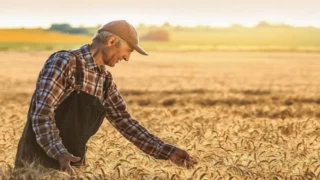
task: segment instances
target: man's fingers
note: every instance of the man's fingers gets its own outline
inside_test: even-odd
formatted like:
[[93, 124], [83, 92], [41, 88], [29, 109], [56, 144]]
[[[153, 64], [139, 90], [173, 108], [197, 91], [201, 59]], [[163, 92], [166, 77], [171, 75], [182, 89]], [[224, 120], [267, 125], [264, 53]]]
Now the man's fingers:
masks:
[[170, 156], [170, 160], [176, 164], [176, 165], [185, 167], [190, 168], [194, 168], [195, 165], [198, 164], [198, 160], [189, 155], [187, 152], [181, 149], [176, 149], [172, 155]]
[[195, 158], [191, 157], [190, 160], [191, 161], [195, 164], [198, 164], [198, 160]]
[[79, 157], [77, 157], [69, 153], [68, 153], [66, 157], [66, 160], [72, 162], [77, 162], [81, 160], [81, 158]]
[[187, 168], [189, 169], [194, 168], [194, 164], [193, 163], [189, 163], [188, 165], [187, 163]]
[[71, 155], [69, 159], [71, 162], [77, 162], [81, 160], [81, 158], [80, 157], [76, 157], [72, 155]]

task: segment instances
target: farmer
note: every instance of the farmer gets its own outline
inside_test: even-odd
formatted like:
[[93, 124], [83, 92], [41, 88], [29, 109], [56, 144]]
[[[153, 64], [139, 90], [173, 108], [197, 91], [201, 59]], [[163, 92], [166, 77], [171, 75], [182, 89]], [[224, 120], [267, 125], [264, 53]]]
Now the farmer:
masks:
[[104, 65], [112, 67], [122, 60], [128, 61], [131, 53], [134, 49], [142, 55], [147, 55], [146, 51], [138, 45], [138, 36], [136, 30], [130, 24], [123, 20], [119, 21], [113, 21], [101, 27], [93, 38], [91, 44], [84, 45], [78, 49], [66, 51], [59, 51], [51, 55], [45, 63], [38, 77], [36, 84], [36, 88], [32, 98], [24, 130], [18, 146], [15, 163], [16, 168], [23, 167], [24, 161], [29, 163], [36, 161], [45, 167], [58, 169], [65, 171], [70, 172], [72, 166], [80, 166], [85, 164], [86, 144], [90, 137], [96, 133], [105, 117], [109, 120], [112, 125], [126, 138], [144, 152], [158, 159], [170, 160], [177, 165], [191, 168], [198, 162], [187, 153], [187, 152], [174, 146], [165, 143], [150, 133], [135, 120], [126, 110], [126, 104], [119, 92], [110, 72], [106, 70]]

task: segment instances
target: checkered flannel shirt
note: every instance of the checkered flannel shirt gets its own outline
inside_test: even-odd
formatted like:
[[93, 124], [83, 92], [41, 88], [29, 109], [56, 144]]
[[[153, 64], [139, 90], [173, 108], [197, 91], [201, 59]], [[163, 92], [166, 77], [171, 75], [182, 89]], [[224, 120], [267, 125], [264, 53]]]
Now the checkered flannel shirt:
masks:
[[[59, 134], [59, 130], [55, 123], [55, 116], [54, 112], [61, 102], [65, 99], [75, 90], [73, 86], [76, 81], [72, 75], [75, 69], [75, 54], [81, 61], [80, 65], [84, 71], [84, 75], [83, 84], [80, 90], [100, 98], [107, 112], [106, 117], [113, 126], [126, 138], [144, 152], [158, 159], [168, 159], [176, 148], [176, 147], [165, 143], [150, 133], [143, 127], [130, 115], [126, 109], [126, 104], [119, 92], [110, 72], [106, 70], [104, 66], [98, 66], [94, 61], [87, 44], [78, 49], [72, 50], [73, 54], [69, 52], [58, 52], [50, 56], [44, 65], [38, 77], [35, 91], [31, 103], [30, 115], [37, 142], [47, 154], [51, 158], [57, 159], [59, 155], [67, 151], [63, 144]], [[106, 97], [104, 97], [103, 88], [105, 84], [107, 90]]]

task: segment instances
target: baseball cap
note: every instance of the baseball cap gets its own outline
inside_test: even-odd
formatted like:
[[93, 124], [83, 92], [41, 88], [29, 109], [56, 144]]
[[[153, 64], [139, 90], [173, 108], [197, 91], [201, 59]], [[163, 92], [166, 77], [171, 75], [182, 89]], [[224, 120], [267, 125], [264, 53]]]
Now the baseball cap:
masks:
[[139, 42], [139, 38], [137, 32], [134, 27], [124, 20], [115, 20], [117, 21], [112, 21], [104, 25], [98, 29], [98, 33], [105, 31], [106, 31], [118, 36], [127, 42], [132, 48], [138, 52], [143, 55], [148, 55], [148, 53], [138, 44]]

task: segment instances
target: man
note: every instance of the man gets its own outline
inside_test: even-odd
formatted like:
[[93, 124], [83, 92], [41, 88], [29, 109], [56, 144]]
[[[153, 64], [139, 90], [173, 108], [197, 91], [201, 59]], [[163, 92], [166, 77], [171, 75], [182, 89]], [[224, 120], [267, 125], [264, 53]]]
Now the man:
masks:
[[178, 165], [191, 168], [198, 162], [183, 150], [171, 145], [165, 143], [153, 135], [144, 128], [135, 120], [131, 116], [126, 110], [126, 105], [118, 91], [111, 74], [105, 69], [104, 65], [113, 67], [122, 60], [128, 61], [131, 53], [134, 49], [141, 54], [147, 55], [144, 49], [139, 46], [137, 33], [133, 26], [123, 20], [111, 22], [101, 27], [93, 38], [92, 43], [75, 50], [57, 52], [51, 55], [45, 63], [39, 75], [36, 85], [36, 89], [33, 95], [30, 106], [26, 125], [18, 146], [15, 164], [16, 167], [23, 167], [23, 163], [36, 161], [45, 167], [59, 169], [70, 172], [72, 166], [80, 166], [85, 164], [86, 143], [91, 136], [95, 134], [105, 117], [109, 120], [122, 135], [144, 152], [152, 156], [157, 159], [168, 159]]

